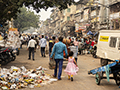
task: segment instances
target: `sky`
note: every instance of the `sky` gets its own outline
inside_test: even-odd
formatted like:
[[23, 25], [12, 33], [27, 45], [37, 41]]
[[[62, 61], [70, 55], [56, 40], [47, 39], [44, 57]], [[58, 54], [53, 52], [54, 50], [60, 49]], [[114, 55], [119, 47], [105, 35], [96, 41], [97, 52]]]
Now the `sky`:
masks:
[[[48, 17], [49, 19], [52, 12], [50, 11], [54, 8], [48, 8], [46, 12], [44, 9], [40, 9], [42, 10], [39, 12], [40, 17], [41, 15], [40, 20], [41, 20], [45, 21]], [[76, 2], [81, 1], [79, 0], [73, 0]]]
[[41, 20], [45, 21], [48, 17], [49, 19], [52, 12], [50, 11], [54, 8], [48, 8], [46, 12], [44, 9], [40, 9], [42, 10], [39, 12], [40, 17], [41, 15], [40, 20]]

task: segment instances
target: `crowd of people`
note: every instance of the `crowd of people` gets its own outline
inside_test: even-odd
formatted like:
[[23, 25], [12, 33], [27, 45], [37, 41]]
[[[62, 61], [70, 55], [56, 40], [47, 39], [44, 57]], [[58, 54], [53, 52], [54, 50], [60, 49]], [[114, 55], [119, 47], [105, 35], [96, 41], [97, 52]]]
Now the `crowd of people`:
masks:
[[[21, 41], [26, 40], [26, 42], [23, 42], [27, 44], [27, 48], [29, 51], [29, 55], [28, 60], [30, 60], [31, 58], [31, 52], [32, 54], [32, 59], [34, 60], [35, 60], [34, 55], [35, 51], [36, 53], [37, 46], [41, 51], [41, 55], [42, 57], [46, 57], [45, 48], [48, 47], [49, 47], [49, 60], [52, 60], [54, 56], [55, 66], [54, 73], [53, 77], [57, 77], [59, 81], [60, 79], [61, 81], [62, 68], [64, 59], [65, 57], [67, 61], [68, 59], [68, 63], [65, 70], [64, 70], [68, 75], [68, 79], [72, 81], [73, 81], [73, 75], [76, 75], [79, 69], [77, 65], [77, 58], [78, 60], [77, 56], [80, 54], [85, 54], [85, 53], [89, 54], [91, 53], [90, 51], [95, 45], [96, 47], [97, 42], [98, 41], [93, 38], [89, 37], [83, 37], [85, 38], [81, 37], [80, 38], [70, 37], [66, 38], [66, 41], [64, 40], [65, 38], [61, 37], [57, 38], [59, 37], [54, 36], [47, 38], [46, 39], [44, 35], [40, 35], [42, 36], [40, 37], [36, 35], [32, 35], [34, 36], [27, 36], [23, 38], [21, 35]], [[59, 63], [59, 71], [57, 76], [57, 66]], [[48, 41], [48, 45], [47, 43]]]
[[[90, 50], [97, 44], [97, 40], [93, 39], [95, 38], [88, 37], [84, 37], [86, 38], [80, 37], [79, 39], [77, 38], [71, 38], [70, 36], [68, 40], [67, 38], [65, 42], [62, 37], [59, 37], [59, 42], [56, 42], [55, 37], [51, 37], [53, 38], [50, 38], [49, 43], [49, 53], [51, 60], [54, 54], [55, 63], [56, 61], [54, 73], [53, 77], [57, 77], [57, 66], [59, 62], [59, 69], [58, 76], [58, 80], [61, 80], [62, 67], [63, 63], [64, 56], [63, 53], [65, 50], [65, 54], [67, 58], [68, 56], [68, 63], [65, 70], [64, 70], [68, 75], [68, 79], [72, 78], [71, 79], [72, 82], [73, 80], [73, 75], [76, 75], [78, 70], [79, 70], [78, 66], [77, 65], [77, 58], [78, 54], [82, 54], [84, 50], [84, 54], [86, 50], [88, 55], [89, 53], [90, 55]], [[69, 53], [68, 50], [68, 49], [70, 49]]]

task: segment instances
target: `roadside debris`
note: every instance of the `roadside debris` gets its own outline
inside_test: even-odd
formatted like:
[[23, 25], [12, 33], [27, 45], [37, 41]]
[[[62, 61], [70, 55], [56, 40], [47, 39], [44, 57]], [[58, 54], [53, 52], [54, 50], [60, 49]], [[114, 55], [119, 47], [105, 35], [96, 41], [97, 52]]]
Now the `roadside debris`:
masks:
[[32, 69], [28, 70], [23, 66], [19, 68], [14, 66], [10, 66], [12, 67], [9, 69], [4, 68], [0, 68], [0, 89], [4, 90], [8, 90], [11, 89], [9, 90], [18, 89], [29, 87], [27, 88], [41, 87], [45, 85], [50, 84], [55, 81], [57, 81], [57, 79], [51, 78], [50, 79], [50, 75], [43, 72], [48, 69], [44, 68], [41, 66], [35, 69]]

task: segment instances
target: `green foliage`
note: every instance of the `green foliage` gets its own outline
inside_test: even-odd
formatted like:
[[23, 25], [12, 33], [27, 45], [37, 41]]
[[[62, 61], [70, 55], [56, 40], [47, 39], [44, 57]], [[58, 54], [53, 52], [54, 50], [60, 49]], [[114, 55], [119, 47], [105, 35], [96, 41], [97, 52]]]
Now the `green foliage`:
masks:
[[23, 6], [24, 5], [28, 7], [33, 7], [34, 10], [36, 10], [36, 12], [39, 12], [41, 8], [45, 9], [46, 11], [48, 7], [59, 7], [60, 10], [65, 9], [66, 9], [68, 4], [70, 5], [75, 1], [73, 0], [0, 0], [0, 24], [3, 24], [7, 21], [5, 20], [10, 20], [12, 18], [16, 18], [17, 16], [17, 12], [20, 12], [19, 8]]
[[38, 27], [39, 19], [40, 16], [39, 15], [35, 15], [34, 12], [33, 12], [28, 9], [27, 11], [27, 8], [23, 7], [21, 8], [20, 9], [21, 12], [17, 14], [17, 19], [14, 20], [14, 24], [16, 28], [18, 28], [20, 31], [24, 30], [22, 29], [28, 27], [33, 27], [37, 28]]

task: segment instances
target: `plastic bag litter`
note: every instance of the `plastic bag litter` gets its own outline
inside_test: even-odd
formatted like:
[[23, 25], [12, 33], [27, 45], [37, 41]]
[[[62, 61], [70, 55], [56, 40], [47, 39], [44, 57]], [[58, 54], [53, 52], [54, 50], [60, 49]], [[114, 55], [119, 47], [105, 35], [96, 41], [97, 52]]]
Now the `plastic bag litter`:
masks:
[[0, 68], [0, 85], [3, 85], [1, 86], [0, 86], [0, 90], [2, 89], [3, 90], [7, 90], [12, 89], [10, 90], [15, 89], [19, 89], [27, 87], [31, 88], [31, 89], [35, 87], [40, 87], [51, 83], [52, 82], [57, 81], [57, 79], [53, 79], [49, 77], [51, 76], [49, 74], [45, 74], [44, 71], [44, 70], [48, 70], [45, 68], [44, 68], [41, 66], [35, 69], [28, 70], [23, 66], [19, 68], [14, 66], [10, 66], [12, 67], [9, 69], [4, 68]]
[[33, 89], [31, 88], [34, 88], [34, 85], [30, 84], [29, 87], [29, 88]]
[[26, 72], [28, 70], [23, 66], [21, 67], [20, 68], [22, 72]]

